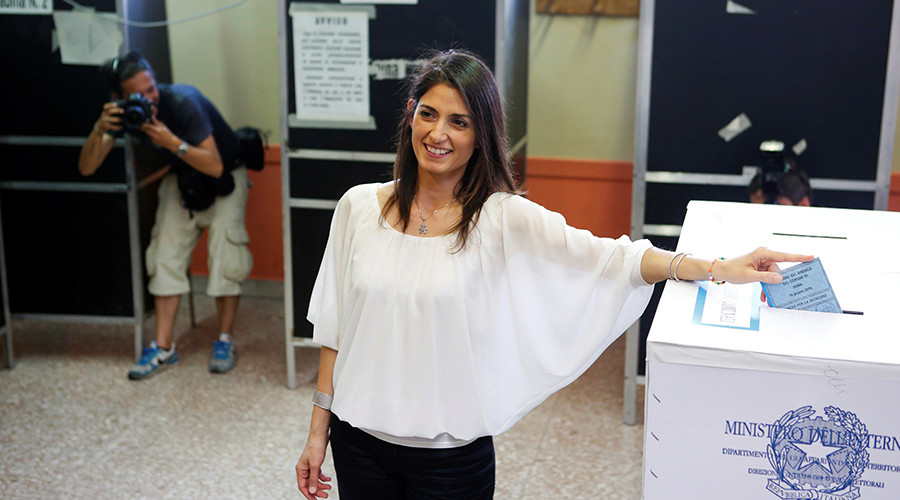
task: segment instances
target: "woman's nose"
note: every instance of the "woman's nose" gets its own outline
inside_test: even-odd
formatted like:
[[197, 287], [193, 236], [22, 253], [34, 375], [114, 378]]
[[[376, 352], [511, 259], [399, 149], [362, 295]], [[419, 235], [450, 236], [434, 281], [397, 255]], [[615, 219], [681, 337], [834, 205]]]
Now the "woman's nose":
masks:
[[440, 142], [444, 140], [447, 136], [446, 131], [446, 124], [441, 121], [437, 121], [434, 125], [430, 132], [431, 141]]

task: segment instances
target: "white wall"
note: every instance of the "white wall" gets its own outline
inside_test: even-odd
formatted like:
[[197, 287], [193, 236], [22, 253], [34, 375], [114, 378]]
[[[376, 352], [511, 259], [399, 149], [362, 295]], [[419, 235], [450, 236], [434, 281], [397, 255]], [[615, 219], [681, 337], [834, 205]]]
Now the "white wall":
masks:
[[590, 159], [629, 160], [633, 159], [638, 27], [638, 18], [604, 18], [593, 16], [563, 16], [535, 15], [532, 23], [528, 118], [529, 156]]
[[[280, 142], [279, 60], [277, 26], [277, 2], [273, 0], [252, 0], [233, 8], [196, 20], [169, 26], [169, 37], [173, 79], [175, 83], [188, 83], [197, 87], [217, 106], [232, 127], [248, 125], [271, 131], [270, 140]], [[166, 0], [167, 16], [172, 20], [232, 4], [235, 0]]]

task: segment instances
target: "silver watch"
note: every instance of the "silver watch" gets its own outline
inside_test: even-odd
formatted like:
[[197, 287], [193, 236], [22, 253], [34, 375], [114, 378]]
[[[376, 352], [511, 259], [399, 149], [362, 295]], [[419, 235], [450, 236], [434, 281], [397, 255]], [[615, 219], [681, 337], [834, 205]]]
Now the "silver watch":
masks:
[[177, 148], [176, 153], [177, 157], [184, 157], [187, 153], [189, 148], [189, 144], [185, 141]]

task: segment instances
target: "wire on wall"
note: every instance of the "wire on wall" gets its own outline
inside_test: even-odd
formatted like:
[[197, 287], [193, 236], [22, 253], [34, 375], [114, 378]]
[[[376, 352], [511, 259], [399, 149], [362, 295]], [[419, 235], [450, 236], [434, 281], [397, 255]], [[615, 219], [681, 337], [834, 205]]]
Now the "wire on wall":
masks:
[[[198, 13], [176, 19], [161, 21], [132, 21], [111, 13], [97, 13], [96, 15], [106, 18], [127, 26], [142, 28], [150, 28], [163, 27], [195, 20], [206, 16], [213, 15], [226, 10], [239, 6], [250, 0], [238, 0], [233, 3]], [[84, 6], [73, 0], [63, 0], [63, 2], [73, 7], [74, 10], [84, 12], [95, 12], [95, 8]]]

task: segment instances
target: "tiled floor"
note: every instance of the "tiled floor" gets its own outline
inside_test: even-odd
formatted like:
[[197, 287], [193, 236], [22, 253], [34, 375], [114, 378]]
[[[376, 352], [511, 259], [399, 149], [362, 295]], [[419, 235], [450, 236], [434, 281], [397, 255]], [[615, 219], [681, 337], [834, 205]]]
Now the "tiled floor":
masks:
[[[237, 332], [238, 366], [226, 375], [211, 375], [207, 370], [209, 351], [216, 335], [215, 304], [202, 294], [196, 296], [197, 328], [190, 328], [185, 300], [175, 329], [180, 361], [170, 369], [148, 380], [133, 383], [124, 376], [133, 361], [132, 327], [106, 325], [20, 322], [14, 324], [16, 367], [0, 371], [0, 498], [195, 499], [299, 498], [293, 469], [306, 436], [319, 351], [306, 348], [296, 349], [298, 389], [286, 389], [282, 283], [253, 282], [242, 300]], [[624, 339], [620, 339], [576, 382], [548, 399], [510, 430], [497, 438], [497, 499], [639, 499], [643, 426], [624, 426], [621, 422]], [[146, 332], [152, 332], [153, 320], [147, 321]]]

